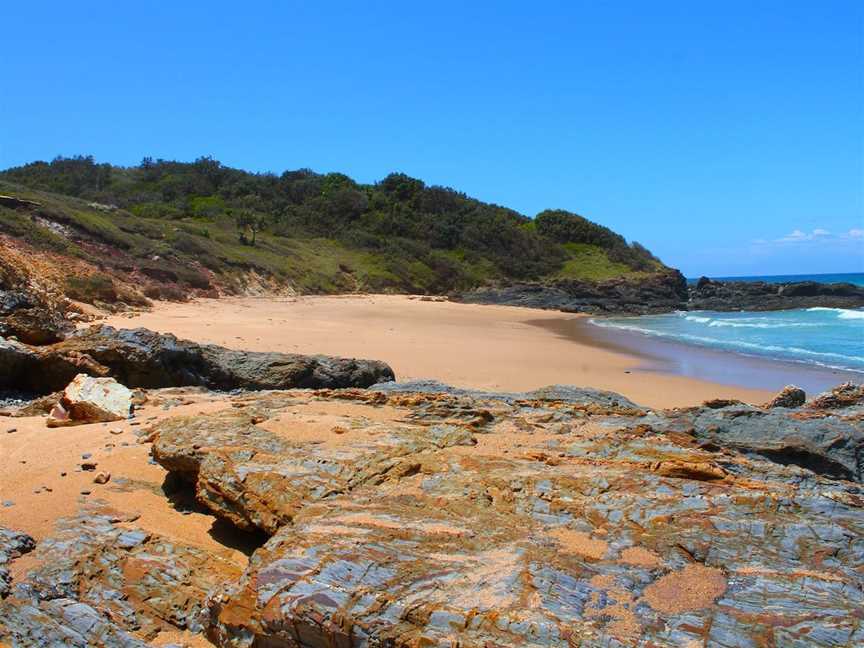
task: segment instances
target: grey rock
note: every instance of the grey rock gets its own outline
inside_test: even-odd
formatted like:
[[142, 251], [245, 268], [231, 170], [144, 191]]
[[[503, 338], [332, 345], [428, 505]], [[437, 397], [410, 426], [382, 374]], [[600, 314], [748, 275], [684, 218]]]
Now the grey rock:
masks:
[[102, 325], [75, 332], [62, 342], [45, 347], [33, 348], [4, 341], [0, 346], [0, 371], [0, 387], [23, 387], [39, 394], [63, 389], [79, 372], [94, 376], [110, 376], [129, 388], [151, 388], [189, 386], [200, 386], [218, 390], [363, 387], [394, 379], [393, 371], [388, 365], [380, 361], [305, 355], [231, 350], [214, 345], [203, 345], [143, 329], [117, 329]]
[[793, 408], [799, 407], [806, 402], [806, 394], [804, 390], [794, 385], [788, 385], [781, 390], [774, 398], [765, 405], [766, 408], [772, 409], [776, 407]]
[[9, 593], [12, 580], [8, 568], [10, 563], [16, 558], [33, 550], [35, 546], [35, 541], [29, 535], [9, 529], [4, 527], [0, 527], [0, 598], [6, 597]]
[[689, 287], [688, 310], [704, 310], [725, 311], [748, 310], [764, 311], [816, 307], [856, 308], [864, 306], [864, 288], [847, 283], [826, 284], [814, 282], [769, 283], [764, 282], [720, 281], [702, 277], [697, 283]]

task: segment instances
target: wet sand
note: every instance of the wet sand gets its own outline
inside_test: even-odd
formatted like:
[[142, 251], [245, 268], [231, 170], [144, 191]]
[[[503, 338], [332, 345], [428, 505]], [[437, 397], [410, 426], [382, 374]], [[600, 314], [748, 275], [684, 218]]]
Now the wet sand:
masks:
[[585, 319], [574, 314], [563, 317], [560, 312], [510, 307], [423, 301], [405, 296], [366, 295], [289, 298], [232, 298], [176, 304], [158, 303], [152, 312], [108, 317], [105, 322], [121, 328], [141, 326], [185, 338], [240, 349], [333, 355], [377, 359], [390, 363], [400, 380], [423, 378], [437, 379], [456, 386], [502, 391], [525, 391], [552, 384], [568, 384], [616, 391], [643, 405], [657, 408], [693, 405], [712, 398], [737, 398], [751, 402], [764, 402], [778, 389], [778, 383], [745, 387], [731, 382], [678, 375], [658, 368], [656, 362], [631, 351], [613, 348], [587, 336], [563, 335], [555, 323]]

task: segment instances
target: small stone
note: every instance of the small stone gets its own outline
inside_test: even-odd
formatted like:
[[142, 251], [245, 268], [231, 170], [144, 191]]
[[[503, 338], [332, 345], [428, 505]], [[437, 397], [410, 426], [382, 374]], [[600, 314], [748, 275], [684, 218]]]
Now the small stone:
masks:
[[110, 473], [106, 472], [99, 472], [94, 478], [94, 483], [99, 484], [105, 484], [109, 481], [111, 477]]
[[61, 471], [60, 476], [63, 477], [67, 476], [67, 472], [62, 472]]
[[95, 470], [98, 464], [94, 461], [86, 461], [81, 463], [81, 469], [85, 471], [91, 471]]
[[17, 430], [18, 429], [14, 427], [6, 430], [7, 433], [12, 434], [10, 433], [15, 433]]
[[14, 502], [11, 500], [4, 500], [1, 504], [5, 507], [10, 507], [14, 506]]
[[778, 407], [789, 408], [797, 408], [804, 404], [806, 400], [806, 394], [804, 390], [794, 385], [787, 385], [770, 401], [763, 406], [769, 410]]
[[85, 459], [90, 459], [92, 456], [92, 454], [90, 453], [85, 453], [81, 455], [81, 458], [87, 460]]
[[109, 433], [113, 435], [118, 435], [123, 433], [123, 430], [119, 428], [110, 428]]
[[89, 490], [81, 490], [80, 493], [82, 495], [86, 495], [84, 496], [91, 494], [91, 491]]
[[128, 418], [132, 409], [132, 392], [112, 378], [103, 377], [97, 378], [79, 373], [65, 389], [60, 402], [56, 405], [47, 422], [48, 427], [55, 427], [85, 423], [105, 422], [121, 420]]

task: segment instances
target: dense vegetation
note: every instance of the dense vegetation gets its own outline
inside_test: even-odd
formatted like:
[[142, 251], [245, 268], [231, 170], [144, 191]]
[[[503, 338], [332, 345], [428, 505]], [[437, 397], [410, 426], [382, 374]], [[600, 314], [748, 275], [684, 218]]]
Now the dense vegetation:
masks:
[[6, 233], [27, 238], [30, 242], [86, 256], [88, 251], [67, 238], [33, 224], [48, 221], [73, 228], [150, 266], [150, 277], [167, 268], [170, 274], [185, 273], [184, 283], [193, 282], [197, 264], [223, 277], [250, 271], [288, 283], [305, 292], [386, 289], [437, 293], [466, 288], [491, 281], [533, 280], [557, 277], [596, 279], [655, 271], [664, 266], [642, 246], [580, 216], [560, 210], [542, 212], [533, 220], [510, 209], [476, 200], [449, 188], [430, 186], [403, 174], [391, 174], [375, 185], [361, 185], [341, 173], [320, 174], [304, 169], [277, 174], [254, 174], [224, 166], [209, 157], [186, 163], [145, 158], [139, 166], [126, 168], [97, 163], [89, 156], [33, 163], [0, 172], [0, 192], [29, 197], [42, 203], [40, 219], [27, 219], [10, 209], [0, 209], [0, 225]]

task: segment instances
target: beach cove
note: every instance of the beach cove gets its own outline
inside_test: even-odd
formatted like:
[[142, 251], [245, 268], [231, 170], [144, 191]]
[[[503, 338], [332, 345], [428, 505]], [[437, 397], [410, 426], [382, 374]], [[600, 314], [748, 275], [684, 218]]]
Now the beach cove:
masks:
[[[640, 351], [637, 340], [614, 335], [587, 324], [587, 317], [537, 309], [464, 304], [396, 295], [352, 295], [286, 298], [233, 297], [216, 300], [202, 299], [186, 303], [157, 303], [152, 311], [108, 316], [103, 323], [122, 328], [144, 327], [195, 341], [248, 350], [379, 358], [391, 364], [399, 380], [432, 379], [461, 387], [498, 391], [525, 391], [553, 384], [566, 384], [615, 391], [638, 403], [657, 408], [688, 406], [716, 398], [734, 398], [753, 403], [765, 402], [780, 388], [804, 374], [827, 386], [842, 382], [844, 377], [814, 373], [810, 368], [739, 357], [734, 354], [712, 354], [680, 345], [658, 347], [658, 342], [649, 340]], [[703, 368], [698, 374], [681, 369], [695, 364]]]

